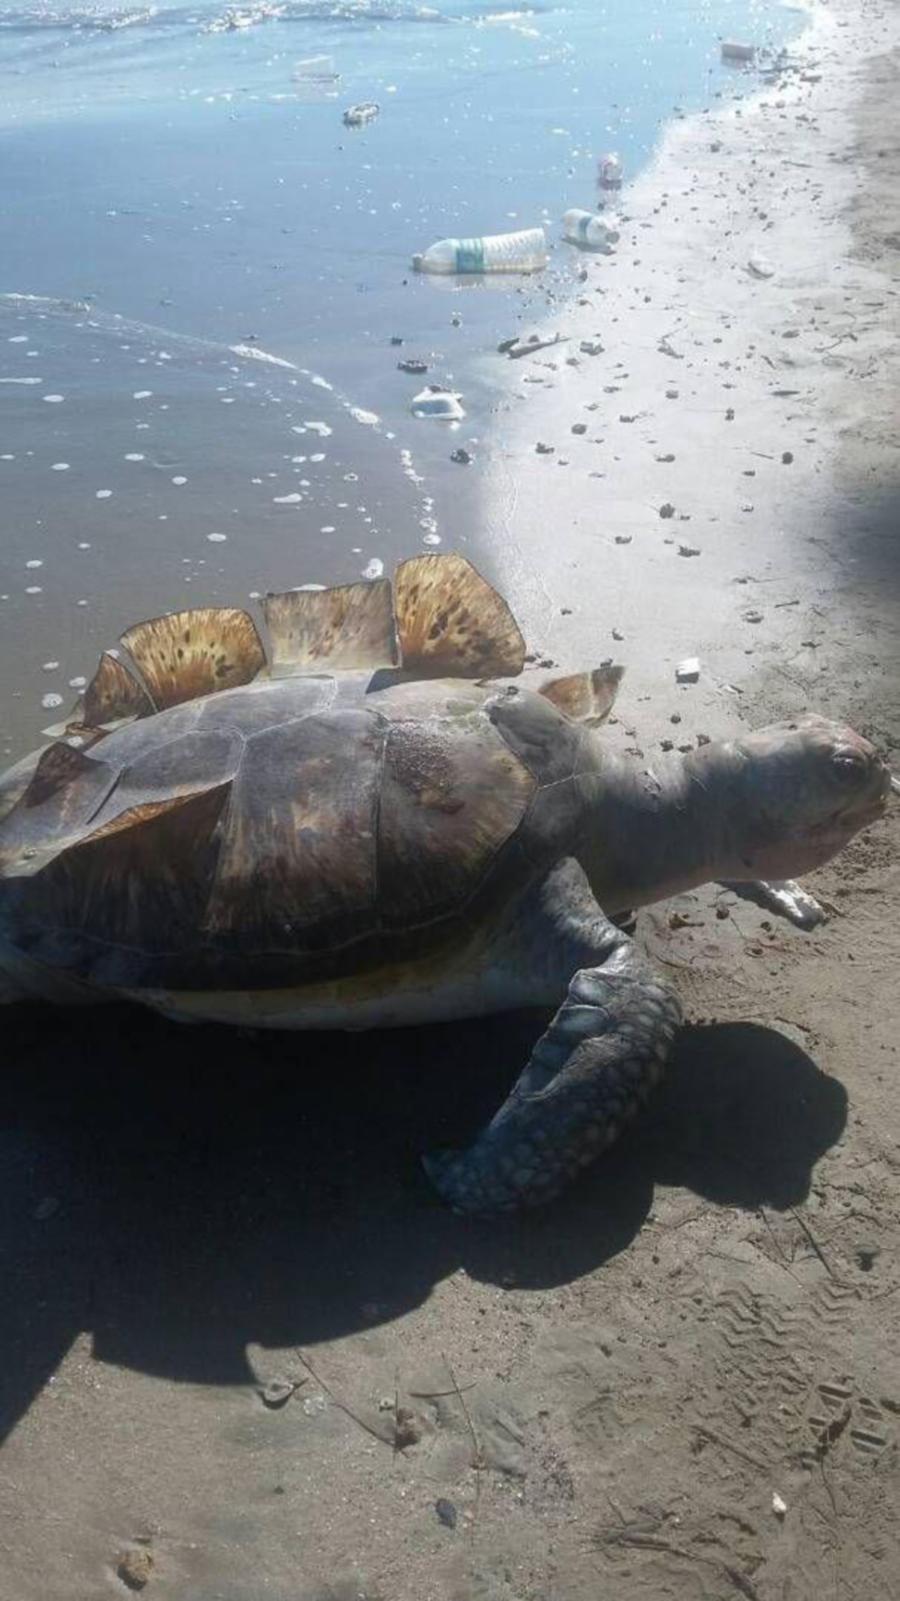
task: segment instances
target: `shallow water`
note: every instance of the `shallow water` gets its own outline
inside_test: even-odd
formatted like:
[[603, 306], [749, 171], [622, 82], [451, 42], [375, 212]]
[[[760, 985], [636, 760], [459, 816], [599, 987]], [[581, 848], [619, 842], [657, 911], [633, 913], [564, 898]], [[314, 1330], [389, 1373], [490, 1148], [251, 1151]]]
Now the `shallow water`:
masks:
[[[249, 592], [314, 580], [346, 580], [430, 542], [469, 549], [490, 572], [491, 556], [478, 536], [478, 454], [497, 394], [476, 358], [571, 290], [578, 254], [557, 243], [548, 270], [533, 280], [437, 281], [410, 273], [410, 255], [446, 233], [469, 235], [545, 223], [552, 241], [566, 206], [593, 203], [597, 156], [615, 147], [631, 175], [647, 159], [665, 117], [753, 85], [753, 78], [719, 66], [720, 36], [779, 42], [800, 26], [797, 14], [742, 0], [636, 8], [587, 0], [507, 9], [470, 0], [443, 0], [431, 7], [390, 0], [304, 0], [226, 7], [218, 0], [179, 5], [0, 3], [0, 117], [4, 123], [5, 175], [0, 207], [0, 516], [0, 754], [25, 748], [56, 715], [41, 702], [92, 669], [95, 653], [134, 618], [193, 602], [246, 601]], [[423, 380], [397, 372], [397, 360], [414, 354], [429, 361], [427, 380], [461, 388], [467, 415], [459, 428], [411, 418], [408, 404]], [[343, 127], [342, 108], [371, 98], [381, 114], [363, 130]], [[306, 420], [325, 422], [332, 433], [312, 439], [292, 432]], [[475, 458], [472, 468], [451, 465], [449, 452], [463, 443]], [[377, 423], [359, 423], [349, 407], [377, 415]], [[262, 350], [291, 365], [260, 361]]]

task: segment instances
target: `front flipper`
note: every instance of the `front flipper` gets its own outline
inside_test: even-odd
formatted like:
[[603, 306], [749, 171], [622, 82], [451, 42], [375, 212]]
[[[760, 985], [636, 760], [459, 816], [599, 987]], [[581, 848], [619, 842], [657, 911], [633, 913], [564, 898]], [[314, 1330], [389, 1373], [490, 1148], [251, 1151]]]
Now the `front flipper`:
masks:
[[612, 1143], [624, 1122], [636, 1112], [661, 1075], [681, 1015], [671, 988], [659, 980], [625, 935], [606, 924], [606, 953], [597, 965], [577, 970], [569, 986], [567, 998], [538, 1042], [525, 1069], [503, 1106], [467, 1151], [438, 1153], [423, 1160], [430, 1179], [458, 1213], [504, 1212], [548, 1202]]
[[807, 931], [819, 926], [827, 920], [826, 910], [815, 898], [798, 883], [792, 880], [753, 880], [749, 881], [722, 881], [722, 887], [730, 890], [741, 898], [783, 917], [797, 927]]

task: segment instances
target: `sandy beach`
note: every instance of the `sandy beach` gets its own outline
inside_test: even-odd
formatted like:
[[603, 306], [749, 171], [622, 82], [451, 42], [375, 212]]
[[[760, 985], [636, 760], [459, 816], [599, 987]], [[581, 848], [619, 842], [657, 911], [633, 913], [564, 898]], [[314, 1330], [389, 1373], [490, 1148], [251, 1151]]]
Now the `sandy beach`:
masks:
[[[456, 1220], [433, 1199], [415, 1164], [422, 1145], [475, 1126], [517, 1072], [535, 1030], [533, 1017], [342, 1042], [293, 1042], [182, 1029], [125, 1011], [78, 1023], [23, 1008], [7, 1024], [10, 1212], [0, 1225], [5, 1274], [5, 1447], [0, 1485], [0, 1601], [96, 1601], [139, 1591], [153, 1601], [886, 1601], [900, 1590], [900, 1283], [898, 818], [874, 826], [810, 883], [830, 917], [807, 934], [715, 887], [640, 914], [637, 937], [679, 986], [689, 1018], [664, 1090], [597, 1172], [548, 1213], [494, 1226]], [[847, 718], [889, 754], [900, 746], [897, 529], [900, 522], [900, 11], [868, 0], [812, 8], [809, 28], [769, 82], [748, 71], [741, 104], [674, 123], [652, 168], [622, 194], [623, 233], [614, 257], [584, 257], [583, 295], [558, 315], [559, 346], [512, 364], [484, 475], [484, 514], [500, 578], [538, 657], [575, 669], [613, 657], [628, 668], [611, 736], [654, 762], [676, 747], [807, 709]], [[675, 666], [697, 656], [699, 681], [677, 686]], [[259, 1393], [275, 1379], [288, 1387], [283, 1405]]]

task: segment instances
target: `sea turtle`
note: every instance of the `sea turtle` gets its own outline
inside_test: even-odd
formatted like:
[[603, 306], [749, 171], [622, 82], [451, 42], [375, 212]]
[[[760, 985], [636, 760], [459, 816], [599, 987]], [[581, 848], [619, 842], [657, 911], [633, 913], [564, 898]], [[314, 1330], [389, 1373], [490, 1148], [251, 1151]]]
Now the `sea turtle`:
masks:
[[482, 1014], [527, 1005], [559, 1006], [507, 1100], [469, 1150], [426, 1157], [427, 1172], [453, 1207], [465, 1211], [503, 1210], [547, 1200], [609, 1144], [658, 1078], [680, 1019], [676, 997], [614, 920], [617, 914], [711, 879], [746, 879], [803, 871], [828, 859], [884, 810], [891, 780], [866, 740], [819, 717], [806, 717], [651, 764], [621, 756], [599, 732], [622, 673], [610, 665], [528, 689], [499, 682], [522, 672], [525, 642], [505, 602], [461, 555], [428, 555], [406, 560], [389, 580], [270, 594], [263, 604], [269, 659], [251, 616], [233, 608], [186, 611], [133, 626], [100, 666], [60, 737], [0, 779], [0, 963], [6, 999], [27, 995], [75, 1002], [130, 997], [173, 1017], [277, 1028], [371, 1028]]

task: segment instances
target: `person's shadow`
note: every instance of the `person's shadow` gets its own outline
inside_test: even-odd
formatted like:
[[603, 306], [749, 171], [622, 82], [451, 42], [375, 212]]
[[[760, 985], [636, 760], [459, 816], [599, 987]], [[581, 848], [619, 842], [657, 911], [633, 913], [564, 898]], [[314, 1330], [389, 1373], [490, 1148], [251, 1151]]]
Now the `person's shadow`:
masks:
[[134, 1007], [72, 1012], [13, 1006], [4, 1012], [4, 1062], [0, 1109], [0, 1437], [15, 1423], [79, 1331], [92, 1331], [95, 1357], [178, 1380], [248, 1383], [247, 1343], [303, 1346], [396, 1317], [422, 1301], [436, 1282], [462, 1265], [476, 1278], [500, 1284], [511, 1271], [518, 1286], [554, 1286], [590, 1272], [628, 1245], [648, 1213], [655, 1183], [677, 1184], [732, 1206], [787, 1208], [806, 1196], [813, 1163], [840, 1136], [846, 1117], [846, 1092], [782, 1034], [750, 1024], [684, 1030], [664, 1088], [601, 1164], [565, 1198], [544, 1211], [492, 1222], [458, 1219], [434, 1196], [417, 1162], [422, 1149], [464, 1142], [497, 1106], [524, 1062], [544, 1019], [533, 1013], [403, 1032], [359, 1035], [252, 1034], [206, 1026], [180, 1027]]

